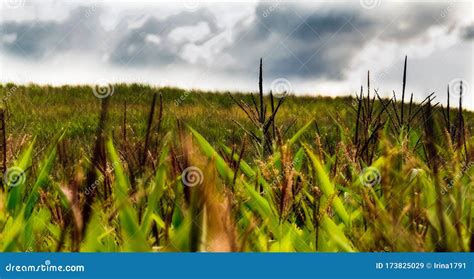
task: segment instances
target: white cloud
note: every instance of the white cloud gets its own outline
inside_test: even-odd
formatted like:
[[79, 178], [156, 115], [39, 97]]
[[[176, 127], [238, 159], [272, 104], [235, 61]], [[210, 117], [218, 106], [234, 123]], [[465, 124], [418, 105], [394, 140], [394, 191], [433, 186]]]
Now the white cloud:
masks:
[[159, 45], [161, 41], [160, 37], [156, 35], [152, 34], [147, 34], [145, 38], [145, 41], [152, 43], [156, 45]]
[[194, 43], [200, 40], [205, 38], [206, 36], [210, 34], [210, 30], [209, 25], [205, 22], [200, 22], [193, 26], [189, 26], [179, 27], [171, 31], [169, 35], [168, 35], [174, 42], [179, 43], [186, 42], [190, 42]]
[[1, 40], [2, 40], [3, 43], [10, 44], [14, 43], [17, 38], [17, 34], [15, 33], [11, 33], [3, 35]]

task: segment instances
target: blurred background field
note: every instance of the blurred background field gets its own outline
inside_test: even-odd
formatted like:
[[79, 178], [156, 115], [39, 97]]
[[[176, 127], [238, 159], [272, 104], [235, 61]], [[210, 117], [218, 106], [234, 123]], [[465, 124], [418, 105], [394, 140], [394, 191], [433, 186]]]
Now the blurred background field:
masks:
[[[162, 127], [165, 131], [176, 128], [176, 120], [182, 120], [202, 133], [211, 144], [222, 144], [228, 145], [241, 142], [244, 131], [234, 122], [237, 121], [247, 128], [252, 126], [245, 114], [225, 92], [212, 92], [192, 91], [175, 88], [156, 88], [139, 84], [114, 84], [109, 113], [110, 125], [120, 130], [123, 124], [125, 107], [127, 111], [126, 118], [127, 128], [138, 138], [144, 138], [150, 106], [154, 93], [162, 94], [163, 100]], [[13, 84], [5, 84], [0, 87], [1, 96], [8, 111], [7, 133], [14, 143], [25, 137], [37, 136], [39, 145], [47, 145], [52, 137], [63, 128], [67, 127], [66, 137], [71, 143], [68, 147], [76, 151], [90, 148], [90, 143], [93, 139], [99, 117], [101, 100], [93, 94], [94, 87], [84, 86], [67, 86], [59, 87], [32, 85], [20, 86]], [[292, 135], [311, 119], [315, 119], [309, 133], [302, 136], [311, 144], [317, 129], [329, 146], [335, 147], [339, 139], [338, 122], [345, 127], [353, 127], [357, 114], [357, 101], [355, 97], [297, 97], [288, 95], [276, 118], [284, 134]], [[474, 113], [465, 110], [465, 123], [470, 132], [474, 127]], [[234, 98], [251, 104], [250, 94], [232, 92]], [[422, 121], [418, 121], [417, 125], [422, 129]]]

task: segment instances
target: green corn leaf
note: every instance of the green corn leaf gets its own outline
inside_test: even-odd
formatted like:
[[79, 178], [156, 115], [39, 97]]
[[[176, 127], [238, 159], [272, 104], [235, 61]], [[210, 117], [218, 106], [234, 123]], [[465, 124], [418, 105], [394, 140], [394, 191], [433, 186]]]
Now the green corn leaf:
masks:
[[157, 209], [158, 203], [162, 196], [164, 191], [166, 180], [166, 167], [167, 169], [166, 161], [169, 151], [169, 147], [165, 146], [162, 151], [160, 156], [159, 163], [155, 176], [154, 187], [153, 187], [147, 204], [148, 204], [147, 208], [145, 212], [141, 226], [141, 230], [144, 235], [148, 235], [151, 228], [151, 223], [153, 214]]
[[352, 252], [356, 251], [352, 248], [352, 246], [350, 242], [344, 234], [342, 230], [328, 217], [325, 214], [321, 219], [320, 226], [335, 243], [341, 251], [348, 252]]
[[273, 215], [269, 204], [267, 200], [266, 200], [255, 191], [252, 186], [242, 181], [242, 185], [243, 185], [246, 191], [250, 196], [250, 200], [247, 202], [251, 205], [252, 209], [253, 209], [260, 213], [261, 216], [267, 216], [267, 218], [269, 218]]
[[234, 175], [232, 169], [228, 166], [224, 160], [202, 135], [189, 126], [187, 127], [191, 132], [197, 140], [202, 150], [206, 156], [215, 160], [217, 170], [223, 179], [224, 178], [228, 183], [232, 182]]
[[300, 129], [292, 136], [288, 142], [288, 145], [291, 146], [301, 137], [301, 135], [305, 133], [310, 127], [313, 122], [313, 119], [312, 119]]
[[49, 176], [53, 168], [57, 153], [57, 143], [62, 140], [62, 139], [66, 131], [63, 131], [57, 135], [53, 141], [49, 149], [48, 153], [41, 164], [40, 171], [35, 183], [31, 190], [26, 202], [26, 208], [24, 213], [25, 215], [25, 219], [28, 219], [36, 203], [39, 196], [38, 190], [46, 184], [49, 179]]
[[2, 233], [3, 241], [2, 239], [3, 244], [2, 251], [5, 252], [10, 252], [14, 251], [17, 246], [17, 239], [21, 233], [24, 227], [24, 222], [23, 218], [13, 218], [11, 216], [8, 220]]
[[350, 220], [349, 215], [346, 210], [340, 198], [336, 194], [335, 188], [330, 179], [323, 166], [317, 157], [310, 149], [307, 145], [303, 145], [313, 165], [315, 170], [315, 174], [319, 182], [319, 185], [323, 193], [327, 198], [332, 199], [332, 205], [337, 215], [339, 216], [346, 226], [350, 226]]
[[[36, 137], [19, 157], [15, 163], [14, 166], [7, 169], [6, 177], [1, 179], [7, 180], [6, 187], [11, 187], [8, 196], [7, 204], [7, 208], [11, 214], [16, 215], [19, 211], [22, 205], [22, 199], [21, 194], [23, 191], [23, 186], [27, 178], [27, 174], [26, 169], [30, 166], [33, 155], [33, 149], [36, 141]], [[14, 173], [18, 175], [16, 180], [9, 176]]]
[[293, 165], [296, 171], [301, 171], [303, 165], [304, 155], [304, 150], [303, 148], [299, 148], [297, 152], [294, 157], [293, 161]]
[[123, 239], [124, 246], [131, 251], [149, 251], [150, 249], [148, 244], [138, 225], [138, 219], [136, 211], [133, 208], [130, 200], [128, 196], [128, 192], [130, 187], [130, 184], [126, 176], [118, 155], [111, 139], [109, 138], [106, 145], [109, 158], [113, 166], [116, 179], [114, 184], [115, 188], [115, 202], [118, 209], [119, 207], [119, 217], [124, 234]]

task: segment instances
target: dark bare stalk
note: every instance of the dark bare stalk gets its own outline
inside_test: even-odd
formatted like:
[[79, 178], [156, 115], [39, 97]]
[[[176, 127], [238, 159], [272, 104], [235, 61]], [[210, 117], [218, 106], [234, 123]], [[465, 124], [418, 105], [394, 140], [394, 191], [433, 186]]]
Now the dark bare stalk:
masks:
[[447, 126], [448, 132], [451, 132], [451, 128], [449, 127], [451, 127], [450, 118], [450, 97], [449, 84], [447, 87]]
[[122, 129], [123, 139], [124, 144], [127, 140], [126, 128], [127, 120], [127, 102], [125, 99], [124, 104], [123, 121]]
[[399, 126], [402, 127], [402, 125], [403, 125], [399, 116], [398, 113], [396, 105], [397, 100], [396, 99], [396, 95], [394, 91], [393, 92], [393, 99], [392, 106], [393, 104], [393, 109], [395, 113], [396, 118]]
[[101, 105], [101, 111], [99, 120], [99, 124], [96, 131], [96, 141], [95, 141], [93, 157], [87, 173], [86, 180], [86, 190], [89, 190], [85, 197], [85, 199], [82, 214], [83, 225], [82, 229], [81, 238], [82, 240], [86, 231], [87, 225], [91, 216], [92, 206], [97, 190], [96, 184], [98, 180], [97, 176], [96, 167], [101, 166], [106, 170], [105, 146], [104, 148], [105, 137], [105, 133], [107, 121], [107, 116], [109, 105], [109, 98], [103, 98]]
[[388, 104], [386, 104], [382, 98], [379, 95], [377, 90], [375, 90], [375, 93], [383, 108], [382, 109], [387, 112], [388, 115], [393, 127], [393, 131], [397, 131], [398, 129], [398, 127], [395, 121], [394, 122], [394, 118], [391, 114], [388, 108], [388, 106], [392, 101], [392, 99], [388, 101]]
[[425, 126], [426, 156], [427, 154], [428, 162], [432, 169], [435, 182], [435, 186], [436, 192], [438, 196], [436, 200], [436, 211], [440, 226], [440, 232], [438, 232], [438, 238], [439, 240], [436, 245], [436, 251], [442, 252], [447, 250], [446, 229], [446, 221], [444, 217], [443, 204], [443, 198], [442, 191], [440, 183], [439, 174], [439, 157], [437, 156], [436, 145], [435, 141], [436, 137], [434, 127], [434, 122], [432, 110], [431, 101], [428, 101], [425, 109], [423, 115]]
[[250, 136], [258, 143], [260, 139], [256, 134], [251, 131], [247, 130], [244, 126], [237, 121], [235, 120], [232, 121], [237, 124], [244, 132]]
[[153, 123], [153, 119], [155, 108], [157, 94], [155, 93], [153, 96], [153, 98], [148, 118], [146, 131], [145, 140], [144, 146], [141, 159], [140, 166], [141, 168], [145, 165], [147, 156], [150, 138], [151, 131], [151, 127]]
[[270, 124], [274, 123], [274, 118], [275, 120], [276, 114], [277, 114], [282, 103], [284, 102], [285, 98], [286, 97], [282, 97], [279, 101], [276, 107], [268, 119], [263, 125], [263, 130], [266, 134], [270, 126]]
[[[242, 102], [242, 103], [238, 101], [229, 93], [228, 92], [228, 96], [233, 100], [235, 104], [237, 104], [242, 111], [246, 114], [248, 118], [254, 125], [258, 127], [259, 124], [258, 119], [256, 119], [252, 113], [252, 111], [250, 107]], [[252, 98], [253, 100], [253, 97]]]
[[[271, 89], [270, 91], [271, 108], [272, 115], [276, 114], [275, 113], [274, 100], [273, 95]], [[272, 128], [273, 140], [275, 137], [275, 117], [277, 116], [274, 116], [272, 120]]]
[[400, 117], [401, 119], [401, 124], [403, 127], [404, 123], [404, 102], [405, 94], [406, 82], [407, 64], [407, 56], [405, 56], [404, 68], [403, 77], [402, 97], [401, 104], [401, 113]]
[[363, 95], [362, 88], [361, 86], [360, 98], [358, 98], [357, 116], [356, 123], [355, 133], [355, 137], [354, 141], [357, 149], [358, 149], [359, 139], [359, 128], [360, 118], [362, 103]]
[[260, 105], [260, 122], [263, 123], [264, 123], [264, 114], [263, 91], [263, 73], [262, 58], [260, 59], [259, 76], [259, 87]]
[[163, 111], [163, 97], [161, 93], [160, 94], [159, 96], [160, 100], [159, 113], [158, 118], [158, 122], [157, 132], [158, 134], [161, 130], [162, 121]]
[[458, 112], [457, 135], [457, 146], [460, 147], [462, 143], [463, 135], [464, 131], [463, 126], [463, 120], [462, 109], [463, 111], [462, 104], [462, 93], [463, 95], [462, 88], [462, 80], [460, 83], [460, 88], [459, 105]]
[[431, 98], [434, 94], [434, 92], [430, 94], [418, 105], [418, 109], [416, 110], [408, 121], [410, 122], [421, 112], [424, 107], [425, 103], [429, 101], [430, 102], [436, 98], [436, 96], [435, 96], [432, 98]]
[[370, 71], [368, 71], [367, 74], [367, 103], [366, 107], [367, 111], [367, 122], [370, 122]]
[[374, 106], [375, 98], [375, 94], [371, 102], [370, 91], [370, 72], [368, 72], [367, 81], [368, 89], [368, 93], [367, 95], [369, 107], [368, 115], [370, 115], [370, 117], [369, 124], [373, 118], [372, 119]]
[[[1, 108], [0, 113], [0, 135], [1, 145], [2, 163], [1, 170], [2, 174], [2, 178], [4, 177], [6, 170], [7, 163], [6, 162], [7, 156], [6, 152], [7, 150], [6, 139], [6, 135], [5, 114], [5, 110]], [[0, 190], [4, 190], [4, 179], [1, 179], [0, 186]]]
[[409, 107], [408, 117], [407, 126], [407, 130], [408, 132], [410, 131], [411, 119], [410, 121], [411, 117], [413, 101], [413, 93], [411, 93]]
[[257, 103], [254, 97], [253, 93], [249, 94], [251, 95], [251, 99], [254, 106], [255, 111], [254, 112], [256, 116], [256, 117], [259, 121], [260, 117], [260, 114]]

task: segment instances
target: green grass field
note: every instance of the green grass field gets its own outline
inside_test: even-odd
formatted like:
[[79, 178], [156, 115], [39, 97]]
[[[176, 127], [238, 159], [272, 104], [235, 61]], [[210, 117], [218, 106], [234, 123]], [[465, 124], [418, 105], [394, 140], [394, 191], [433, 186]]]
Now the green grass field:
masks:
[[448, 111], [430, 100], [420, 104], [401, 103], [377, 98], [373, 92], [367, 97], [366, 87], [361, 98], [296, 97], [289, 95], [282, 99], [238, 93], [213, 93], [125, 84], [112, 85], [113, 93], [105, 99], [96, 98], [91, 87], [83, 86], [49, 87], [45, 86], [4, 84], [0, 88], [5, 118], [6, 135], [4, 180], [0, 196], [0, 250], [8, 251], [472, 251], [474, 246], [473, 164], [474, 156], [474, 113], [453, 107]]
[[[189, 91], [173, 88], [167, 88], [159, 89], [141, 85], [115, 85], [110, 106], [109, 117], [110, 125], [117, 128], [122, 127], [125, 105], [127, 109], [127, 127], [138, 137], [144, 137], [150, 106], [154, 93], [161, 93], [163, 97], [163, 119], [161, 124], [164, 130], [175, 129], [177, 119], [181, 120], [202, 132], [211, 143], [231, 143], [233, 139], [241, 139], [243, 133], [233, 121], [240, 121], [244, 126], [248, 126], [250, 122], [245, 115], [227, 94]], [[27, 135], [31, 136], [36, 135], [41, 143], [48, 143], [51, 136], [64, 127], [68, 127], [67, 134], [70, 140], [76, 140], [86, 145], [93, 139], [100, 111], [101, 100], [94, 95], [90, 87], [71, 87], [67, 86], [58, 88], [34, 86], [20, 87], [11, 85], [2, 87], [2, 97], [7, 101], [10, 114], [8, 133], [16, 136]], [[351, 98], [341, 98], [333, 99], [326, 97], [313, 98], [309, 97], [288, 97], [286, 103], [281, 109], [278, 120], [288, 135], [293, 134], [297, 129], [313, 118], [317, 118], [321, 131], [329, 136], [332, 132], [338, 129], [333, 124], [333, 117], [337, 117], [344, 123], [351, 122], [356, 109]], [[250, 102], [249, 94], [242, 94], [232, 93], [238, 98]]]

